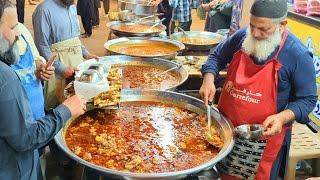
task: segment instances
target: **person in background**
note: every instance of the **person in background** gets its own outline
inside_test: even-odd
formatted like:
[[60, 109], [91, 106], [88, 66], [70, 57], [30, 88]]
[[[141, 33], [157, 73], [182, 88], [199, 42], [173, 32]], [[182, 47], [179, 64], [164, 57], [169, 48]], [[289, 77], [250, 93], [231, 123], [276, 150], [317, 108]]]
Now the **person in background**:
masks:
[[101, 8], [100, 0], [94, 0], [93, 13], [93, 19], [92, 24], [93, 28], [98, 27], [99, 27], [100, 21], [99, 12], [99, 8]]
[[177, 28], [179, 27], [186, 31], [190, 31], [191, 23], [192, 25], [191, 8], [191, 2], [188, 0], [169, 0], [169, 3], [172, 8], [173, 8], [172, 17], [172, 21], [170, 31], [171, 29], [171, 33], [178, 30]]
[[84, 113], [86, 105], [86, 101], [83, 97], [73, 96], [69, 98], [55, 108], [50, 110], [47, 115], [36, 121], [33, 120], [32, 113], [27, 96], [18, 76], [10, 66], [20, 61], [19, 49], [17, 43], [19, 33], [15, 29], [18, 23], [15, 4], [8, 0], [0, 0], [0, 86], [0, 112], [1, 116], [0, 123], [0, 179], [11, 180], [21, 179], [22, 180], [37, 180], [37, 159], [34, 150], [44, 145], [54, 137], [64, 125], [67, 120], [72, 116], [76, 117]]
[[102, 0], [103, 2], [103, 6], [105, 14], [105, 16], [107, 16], [109, 12], [110, 6], [110, 1], [108, 0]]
[[286, 29], [287, 0], [256, 0], [251, 7], [250, 25], [248, 28], [239, 30], [226, 40], [217, 46], [215, 50], [211, 52], [206, 63], [202, 66], [203, 82], [200, 90], [200, 94], [206, 105], [213, 99], [216, 90], [214, 83], [219, 71], [225, 68], [229, 62], [227, 75], [218, 104], [218, 110], [236, 126], [247, 124], [261, 124], [264, 130], [262, 138], [258, 140], [248, 140], [235, 138], [236, 143], [232, 151], [219, 165], [219, 169], [222, 173], [222, 178], [259, 179], [278, 179], [281, 170], [285, 170], [291, 139], [291, 126], [294, 120], [306, 124], [309, 120], [308, 115], [316, 105], [317, 99], [315, 70], [312, 55], [299, 39]]
[[205, 31], [214, 32], [215, 32], [220, 29], [229, 29], [231, 21], [232, 5], [233, 4], [232, 0], [226, 0], [228, 1], [222, 0], [214, 0], [209, 3], [201, 4], [202, 8], [206, 11], [208, 12], [207, 15], [205, 23]]
[[172, 8], [169, 4], [169, 0], [156, 0], [152, 2], [153, 6], [157, 6], [157, 13], [163, 13], [163, 15], [158, 16], [159, 19], [166, 18], [162, 23], [162, 24], [166, 26], [166, 32], [167, 36], [170, 36], [170, 24], [172, 16]]
[[85, 31], [81, 36], [83, 38], [87, 38], [91, 36], [93, 27], [95, 13], [94, 2], [93, 0], [78, 0], [77, 3], [77, 14], [81, 16], [81, 19], [83, 27]]
[[23, 23], [24, 23], [25, 9], [25, 0], [16, 0], [16, 6], [18, 18], [18, 22]]
[[79, 38], [80, 32], [80, 28], [75, 5], [73, 0], [45, 0], [37, 6], [32, 16], [32, 20], [34, 29], [34, 34], [35, 42], [41, 56], [48, 60], [51, 57], [53, 52], [58, 53], [57, 59], [53, 65], [55, 68], [55, 76], [45, 83], [45, 106], [46, 110], [53, 108], [64, 100], [64, 89], [68, 82], [66, 79], [73, 78], [76, 66], [81, 63], [85, 59], [97, 58], [97, 56], [90, 53], [88, 51], [82, 44]]

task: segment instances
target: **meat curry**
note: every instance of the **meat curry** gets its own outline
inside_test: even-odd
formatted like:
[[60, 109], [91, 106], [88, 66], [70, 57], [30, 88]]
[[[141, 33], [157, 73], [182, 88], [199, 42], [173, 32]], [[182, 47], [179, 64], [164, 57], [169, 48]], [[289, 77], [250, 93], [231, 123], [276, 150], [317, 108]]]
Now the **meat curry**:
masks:
[[[74, 121], [68, 128], [65, 135], [66, 143], [70, 150], [83, 159], [91, 163], [114, 170], [135, 172], [140, 173], [154, 173], [178, 171], [192, 168], [202, 164], [215, 157], [220, 150], [208, 144], [204, 137], [206, 130], [206, 117], [174, 105], [155, 102], [147, 102], [137, 101], [135, 102], [125, 102], [121, 104], [121, 108], [116, 112], [108, 113], [104, 111], [95, 112], [94, 115], [87, 114], [83, 115]], [[219, 139], [221, 144], [224, 144], [216, 132], [212, 135]]]

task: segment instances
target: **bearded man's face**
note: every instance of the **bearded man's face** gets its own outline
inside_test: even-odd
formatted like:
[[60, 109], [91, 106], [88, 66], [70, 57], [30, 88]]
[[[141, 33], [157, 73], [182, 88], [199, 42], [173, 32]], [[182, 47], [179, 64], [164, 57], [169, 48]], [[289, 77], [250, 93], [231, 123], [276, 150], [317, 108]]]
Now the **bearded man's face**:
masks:
[[248, 54], [254, 56], [260, 63], [269, 59], [267, 59], [281, 43], [283, 28], [281, 24], [272, 22], [272, 20], [268, 18], [254, 17], [253, 15], [250, 20], [250, 26], [247, 30], [246, 37], [242, 45], [243, 50]]
[[16, 8], [15, 8], [9, 7], [11, 8], [6, 8], [1, 18], [0, 27], [0, 60], [9, 65], [18, 63], [20, 59], [19, 50], [17, 45], [17, 41], [19, 37], [19, 32], [16, 31], [15, 28], [18, 23], [17, 19]]

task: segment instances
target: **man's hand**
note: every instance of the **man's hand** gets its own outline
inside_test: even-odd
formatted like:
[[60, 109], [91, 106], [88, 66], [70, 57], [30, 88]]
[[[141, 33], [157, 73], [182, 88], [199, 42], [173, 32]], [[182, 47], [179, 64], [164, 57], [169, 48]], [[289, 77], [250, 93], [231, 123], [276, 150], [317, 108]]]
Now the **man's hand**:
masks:
[[52, 66], [47, 67], [47, 65], [42, 63], [38, 65], [37, 72], [37, 77], [41, 80], [48, 81], [54, 74], [55, 68]]
[[204, 10], [208, 12], [209, 10], [210, 12], [211, 8], [209, 4], [209, 3], [205, 4], [201, 4], [201, 6]]
[[92, 59], [96, 59], [100, 58], [96, 55], [89, 53], [85, 56], [83, 57], [87, 60]]
[[201, 99], [204, 101], [205, 105], [208, 105], [208, 101], [213, 101], [214, 96], [216, 92], [216, 89], [214, 83], [214, 75], [210, 73], [206, 73], [203, 79], [203, 82], [199, 92]]
[[72, 78], [74, 76], [76, 69], [73, 67], [67, 67], [64, 72], [63, 75], [63, 77], [67, 79], [68, 78]]
[[162, 0], [153, 0], [151, 3], [151, 5], [156, 7], [157, 6], [161, 3]]
[[69, 109], [73, 117], [76, 117], [85, 113], [86, 107], [86, 100], [81, 96], [74, 95], [67, 99], [61, 104], [64, 104]]
[[280, 115], [276, 114], [268, 117], [266, 119], [263, 123], [264, 130], [263, 135], [266, 136], [270, 136], [275, 135], [281, 133], [281, 132], [283, 125], [283, 120], [278, 116]]
[[264, 130], [263, 135], [266, 136], [270, 136], [275, 135], [281, 133], [282, 127], [286, 124], [294, 120], [295, 119], [295, 115], [294, 114], [291, 110], [287, 109], [277, 114], [271, 115], [268, 117], [266, 119], [263, 123]]

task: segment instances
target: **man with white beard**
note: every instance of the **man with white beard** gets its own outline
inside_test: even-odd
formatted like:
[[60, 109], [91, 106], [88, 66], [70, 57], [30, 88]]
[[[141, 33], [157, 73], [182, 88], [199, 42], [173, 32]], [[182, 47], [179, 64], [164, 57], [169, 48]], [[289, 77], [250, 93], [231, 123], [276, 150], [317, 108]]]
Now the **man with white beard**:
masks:
[[284, 170], [287, 154], [290, 146], [291, 134], [291, 125], [294, 120], [304, 124], [309, 121], [308, 114], [313, 110], [317, 100], [315, 70], [313, 64], [312, 54], [307, 49], [295, 36], [286, 29], [287, 4], [285, 0], [256, 0], [251, 8], [250, 27], [238, 31], [232, 36], [223, 42], [209, 55], [208, 60], [202, 67], [203, 83], [200, 89], [200, 95], [206, 104], [213, 99], [216, 91], [214, 81], [220, 70], [225, 68], [229, 62], [227, 76], [220, 97], [218, 105], [219, 111], [233, 123], [234, 127], [245, 124], [262, 124], [264, 128], [263, 136], [257, 141], [235, 138], [236, 143], [232, 151], [218, 166], [222, 173], [224, 178], [259, 179], [277, 179], [280, 169]]
[[72, 116], [77, 117], [85, 112], [86, 102], [83, 97], [73, 96], [66, 100], [61, 104], [48, 112], [48, 114], [36, 121], [34, 121], [27, 95], [18, 76], [10, 66], [11, 65], [19, 62], [20, 58], [18, 47], [16, 43], [19, 38], [19, 34], [15, 29], [18, 23], [15, 5], [9, 0], [0, 0], [0, 117], [0, 179], [11, 180], [21, 179], [24, 180], [34, 180], [38, 179], [36, 169], [37, 163], [37, 159], [35, 155], [35, 150], [49, 142], [59, 131], [63, 127], [65, 122]]

